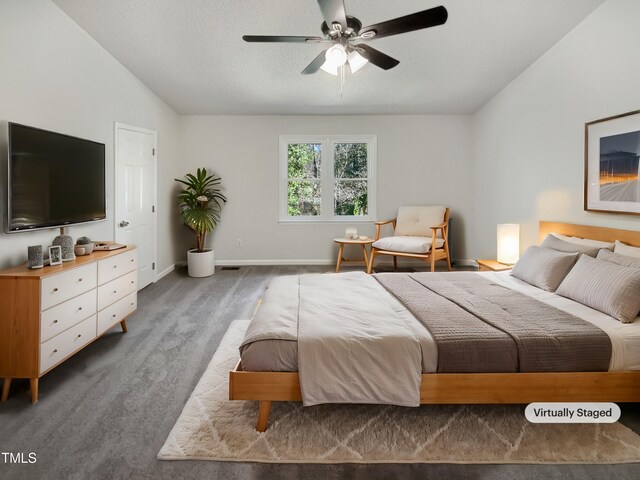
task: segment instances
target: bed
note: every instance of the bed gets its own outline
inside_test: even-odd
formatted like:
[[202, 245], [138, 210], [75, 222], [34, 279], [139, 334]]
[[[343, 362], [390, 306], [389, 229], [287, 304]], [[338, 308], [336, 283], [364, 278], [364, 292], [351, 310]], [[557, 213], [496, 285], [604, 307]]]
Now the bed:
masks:
[[[640, 320], [624, 325], [604, 314], [557, 295], [544, 291], [513, 278], [507, 272], [467, 273], [490, 279], [492, 285], [501, 285], [510, 291], [522, 293], [556, 309], [582, 318], [606, 334], [611, 343], [612, 350], [606, 366], [583, 359], [581, 366], [569, 365], [566, 371], [540, 371], [540, 366], [534, 366], [528, 371], [506, 371], [498, 373], [492, 371], [451, 373], [439, 372], [430, 364], [427, 353], [429, 340], [421, 340], [422, 354], [422, 367], [415, 387], [420, 399], [404, 404], [399, 398], [380, 402], [404, 405], [419, 404], [528, 403], [538, 401], [592, 401], [631, 402], [640, 401]], [[298, 372], [296, 342], [253, 342], [252, 348], [243, 350], [244, 363], [251, 365], [252, 370], [240, 360], [234, 370], [230, 372], [229, 395], [230, 400], [259, 400], [257, 431], [266, 431], [271, 401], [302, 401], [300, 376]], [[629, 245], [640, 246], [640, 232], [548, 222], [540, 222], [539, 231], [541, 239], [551, 232], [609, 242], [619, 240]], [[266, 346], [276, 351], [275, 361], [270, 365], [260, 367], [253, 359], [268, 358]], [[415, 380], [403, 375], [401, 363], [397, 363], [399, 382], [411, 382]], [[313, 313], [322, 318], [323, 308], [316, 308]], [[276, 308], [272, 316], [286, 315], [286, 309], [279, 313]], [[498, 343], [490, 351], [502, 351]], [[375, 311], [362, 306], [371, 315]], [[379, 403], [371, 401], [362, 403]]]

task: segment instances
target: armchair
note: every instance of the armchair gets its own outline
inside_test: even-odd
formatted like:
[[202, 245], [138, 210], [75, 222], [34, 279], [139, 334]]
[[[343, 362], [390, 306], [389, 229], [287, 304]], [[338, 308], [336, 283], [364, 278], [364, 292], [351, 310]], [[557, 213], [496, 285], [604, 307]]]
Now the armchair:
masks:
[[[397, 217], [391, 220], [376, 222], [376, 234], [375, 241], [372, 245], [367, 272], [372, 273], [375, 257], [379, 255], [389, 255], [393, 257], [394, 269], [397, 269], [397, 257], [408, 257], [420, 259], [431, 264], [431, 272], [435, 271], [435, 261], [446, 260], [448, 270], [451, 270], [448, 239], [449, 208], [442, 206], [405, 206], [399, 208]], [[394, 236], [381, 237], [381, 227], [390, 223], [394, 230]]]

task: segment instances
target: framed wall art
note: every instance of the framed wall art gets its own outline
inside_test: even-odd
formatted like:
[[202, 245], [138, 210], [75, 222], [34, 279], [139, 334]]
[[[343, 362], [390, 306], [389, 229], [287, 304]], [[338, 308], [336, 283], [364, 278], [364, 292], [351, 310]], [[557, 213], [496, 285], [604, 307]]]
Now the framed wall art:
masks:
[[584, 207], [586, 211], [630, 214], [640, 215], [640, 180], [639, 176], [640, 142], [640, 110], [622, 114], [593, 121], [585, 124], [585, 182]]

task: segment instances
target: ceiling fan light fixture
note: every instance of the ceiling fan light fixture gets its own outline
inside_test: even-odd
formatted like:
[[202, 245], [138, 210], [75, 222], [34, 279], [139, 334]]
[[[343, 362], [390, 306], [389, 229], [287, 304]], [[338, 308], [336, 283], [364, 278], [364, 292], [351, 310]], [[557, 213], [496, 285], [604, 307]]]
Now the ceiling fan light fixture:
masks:
[[335, 76], [339, 75], [338, 74], [338, 69], [339, 67], [332, 64], [328, 61], [325, 61], [323, 65], [319, 68], [325, 72]]
[[335, 44], [326, 51], [325, 56], [326, 61], [325, 65], [335, 68], [339, 67], [343, 65], [347, 62], [347, 54], [346, 50], [344, 46], [340, 44]]
[[351, 73], [355, 73], [368, 63], [368, 60], [357, 52], [353, 50], [348, 56], [348, 61], [351, 71]]

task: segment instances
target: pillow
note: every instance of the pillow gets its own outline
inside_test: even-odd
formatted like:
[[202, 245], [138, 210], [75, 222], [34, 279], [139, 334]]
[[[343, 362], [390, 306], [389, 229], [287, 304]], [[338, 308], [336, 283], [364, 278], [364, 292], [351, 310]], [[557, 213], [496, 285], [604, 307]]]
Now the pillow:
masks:
[[602, 241], [571, 236], [567, 236], [557, 233], [550, 233], [555, 237], [565, 241], [571, 243], [579, 245], [583, 245], [607, 249], [613, 251], [615, 243], [611, 242], [606, 242]]
[[511, 275], [524, 281], [547, 291], [555, 291], [576, 261], [580, 253], [569, 253], [561, 252], [548, 248], [534, 246], [530, 246], [520, 258], [511, 271]]
[[608, 251], [609, 250], [601, 249], [596, 258], [602, 260], [613, 263], [619, 265], [629, 267], [640, 268], [640, 258], [635, 258], [622, 255]]
[[552, 249], [560, 252], [573, 253], [582, 253], [594, 257], [596, 256], [601, 247], [597, 247], [586, 245], [581, 245], [565, 241], [558, 238], [552, 234], [548, 234], [545, 238], [541, 245], [541, 247]]
[[636, 258], [640, 258], [640, 248], [636, 247], [629, 246], [617, 240], [616, 239], [615, 245], [613, 251], [618, 254], [630, 257]]
[[[401, 206], [398, 210], [396, 226], [394, 236], [418, 236], [432, 238], [433, 231], [430, 227], [439, 225], [443, 223], [446, 210], [446, 206]], [[436, 232], [436, 236], [440, 238], [443, 234], [439, 228]]]
[[600, 311], [617, 319], [623, 323], [632, 323], [640, 311], [640, 269], [618, 265], [614, 263], [582, 255], [576, 264], [562, 282], [556, 293]]

